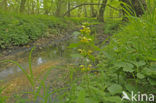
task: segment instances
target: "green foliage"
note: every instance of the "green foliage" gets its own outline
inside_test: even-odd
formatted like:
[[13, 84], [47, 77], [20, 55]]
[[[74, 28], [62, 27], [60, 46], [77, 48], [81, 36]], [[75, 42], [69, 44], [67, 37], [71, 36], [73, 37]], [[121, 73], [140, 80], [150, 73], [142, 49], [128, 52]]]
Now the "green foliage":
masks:
[[[69, 93], [67, 93], [67, 102], [65, 103], [73, 103], [80, 102], [80, 99], [81, 100], [86, 103], [93, 101], [95, 103], [121, 103], [121, 97], [122, 91], [126, 91], [127, 93], [131, 93], [132, 91], [137, 92], [146, 93], [150, 93], [154, 94], [156, 91], [155, 92], [156, 78], [156, 47], [155, 49], [156, 41], [155, 42], [156, 34], [156, 25], [156, 10], [152, 9], [150, 15], [148, 12], [144, 16], [139, 18], [137, 17], [129, 17], [129, 23], [123, 25], [120, 31], [112, 36], [110, 42], [109, 40], [109, 44], [103, 47], [102, 48], [100, 52], [97, 56], [96, 59], [98, 59], [98, 64], [96, 65], [97, 71], [93, 71], [85, 74], [81, 74], [81, 77], [76, 79], [76, 83], [72, 83], [71, 85], [71, 89]], [[127, 103], [126, 101], [123, 103]]]
[[1, 32], [0, 33], [0, 48], [6, 48], [10, 46], [18, 45], [22, 45], [26, 44], [31, 41], [35, 40], [44, 35], [45, 30], [46, 32], [47, 25], [44, 24], [44, 23], [39, 20], [35, 19], [35, 17], [20, 16], [16, 16], [4, 14], [0, 14], [1, 15], [0, 22], [0, 26], [1, 24], [0, 28]]
[[[110, 83], [117, 83], [122, 87], [124, 91], [138, 91], [148, 93], [154, 93], [153, 89], [155, 88], [156, 71], [155, 69], [156, 47], [155, 49], [156, 41], [155, 42], [156, 34], [156, 26], [155, 9], [153, 12], [151, 9], [152, 14], [150, 15], [149, 16], [148, 11], [144, 16], [139, 18], [135, 17], [129, 17], [129, 23], [125, 24], [122, 28], [119, 33], [113, 35], [108, 45], [104, 47], [101, 51], [101, 53], [99, 56], [99, 61], [98, 68], [101, 68], [102, 71], [105, 71], [105, 75], [109, 78], [113, 79], [108, 81]], [[114, 89], [113, 87], [109, 87], [108, 89], [111, 93], [113, 91], [117, 91], [115, 87], [115, 90]], [[113, 78], [111, 78], [114, 76], [113, 75], [117, 77]]]
[[0, 33], [0, 48], [7, 48], [11, 46], [19, 46], [27, 44], [40, 38], [48, 35], [47, 32], [53, 35], [61, 33], [59, 32], [67, 29], [71, 29], [68, 27], [73, 27], [72, 25], [76, 24], [80, 24], [80, 22], [85, 21], [95, 21], [92, 19], [88, 19], [82, 18], [76, 19], [78, 18], [61, 18], [51, 17], [43, 15], [37, 15], [39, 16], [32, 15], [34, 16], [21, 15], [9, 14], [0, 12]]
[[118, 29], [120, 24], [120, 21], [113, 22], [111, 21], [107, 21], [104, 26], [103, 29], [104, 27], [104, 33], [107, 34], [112, 34], [116, 32], [117, 32]]

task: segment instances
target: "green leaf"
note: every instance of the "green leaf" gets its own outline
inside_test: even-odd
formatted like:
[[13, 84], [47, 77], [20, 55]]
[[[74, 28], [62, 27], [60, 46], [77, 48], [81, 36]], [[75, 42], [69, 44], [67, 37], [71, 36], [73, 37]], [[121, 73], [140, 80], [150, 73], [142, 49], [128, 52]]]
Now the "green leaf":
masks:
[[134, 70], [133, 71], [134, 66], [132, 64], [124, 62], [121, 62], [115, 65], [120, 68], [123, 67], [123, 71], [128, 72], [133, 72]]
[[121, 86], [117, 84], [113, 84], [112, 86], [108, 87], [108, 91], [113, 95], [120, 93], [122, 93], [122, 87]]
[[133, 72], [135, 71], [131, 68], [129, 67], [125, 67], [124, 66], [123, 71], [132, 73]]
[[145, 77], [143, 74], [139, 73], [137, 73], [137, 77], [140, 79], [146, 78]]
[[144, 68], [142, 72], [143, 74], [147, 76], [152, 78], [156, 78], [156, 70], [154, 68], [150, 67], [151, 68]]
[[156, 86], [156, 80], [151, 78], [149, 78], [149, 81], [151, 85]]
[[76, 103], [85, 103], [85, 96], [86, 94], [84, 90], [82, 89], [83, 90], [79, 91], [77, 95], [78, 95], [78, 97], [76, 101]]
[[146, 62], [144, 61], [140, 61], [138, 62], [132, 62], [138, 67], [146, 65]]

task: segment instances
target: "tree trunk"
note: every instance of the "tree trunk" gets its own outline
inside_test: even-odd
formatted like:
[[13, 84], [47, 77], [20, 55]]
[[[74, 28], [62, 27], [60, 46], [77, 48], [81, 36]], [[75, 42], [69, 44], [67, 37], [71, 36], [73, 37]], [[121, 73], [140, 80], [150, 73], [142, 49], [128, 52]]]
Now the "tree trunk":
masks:
[[61, 12], [62, 0], [58, 0], [56, 6], [57, 4], [56, 13], [55, 12], [56, 16], [60, 17], [58, 16], [62, 15], [60, 14]]
[[37, 0], [37, 14], [41, 13], [40, 12], [40, 2], [41, 1]]
[[33, 0], [32, 1], [32, 14], [36, 13], [35, 12], [35, 5]]
[[97, 19], [101, 22], [104, 22], [104, 15], [105, 9], [107, 2], [107, 0], [103, 0], [102, 3], [102, 4], [99, 11], [99, 15]]
[[85, 17], [89, 16], [87, 14], [87, 9], [85, 5], [84, 6], [84, 13]]
[[77, 16], [80, 17], [81, 15], [82, 10], [82, 6], [80, 6], [78, 10]]
[[44, 14], [47, 15], [49, 14], [48, 1], [49, 0], [45, 0], [43, 1], [44, 9]]
[[[96, 17], [95, 11], [94, 10], [94, 6], [92, 5], [90, 5], [90, 13], [91, 17]], [[93, 0], [91, 0], [91, 3], [94, 3]]]
[[26, 0], [21, 0], [20, 7], [20, 13], [23, 13], [25, 10], [25, 6]]
[[[70, 0], [68, 0], [68, 5], [67, 3], [68, 9], [69, 11], [71, 7], [71, 5]], [[70, 17], [71, 16], [71, 12], [68, 12], [67, 16]]]
[[0, 5], [3, 10], [7, 10], [7, 0], [2, 0], [0, 3]]

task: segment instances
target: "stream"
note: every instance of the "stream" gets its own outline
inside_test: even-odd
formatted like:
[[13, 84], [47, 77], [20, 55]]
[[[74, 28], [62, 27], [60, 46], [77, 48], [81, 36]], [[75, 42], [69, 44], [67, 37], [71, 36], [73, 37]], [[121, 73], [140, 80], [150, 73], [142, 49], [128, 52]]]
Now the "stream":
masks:
[[[67, 74], [65, 69], [69, 69], [65, 66], [70, 63], [74, 61], [72, 60], [74, 59], [70, 58], [71, 51], [68, 47], [70, 43], [74, 41], [77, 37], [71, 37], [70, 39], [58, 40], [56, 40], [56, 42], [49, 45], [40, 49], [38, 48], [33, 51], [32, 56], [32, 60], [31, 58], [32, 64], [33, 74], [36, 75], [44, 73], [48, 67], [49, 68], [58, 66], [62, 66], [62, 69], [55, 68], [53, 69], [48, 77], [49, 78], [46, 83], [48, 83], [45, 85], [52, 84], [53, 84], [54, 87], [62, 86], [64, 85], [62, 81], [65, 77], [66, 73]], [[26, 77], [24, 77], [24, 75], [20, 68], [15, 64], [11, 63], [7, 62], [9, 63], [0, 63], [0, 85], [8, 86], [6, 90], [4, 90], [4, 94], [10, 96], [8, 95], [16, 94], [23, 91], [29, 91], [27, 90], [29, 89], [24, 86], [28, 85], [28, 81]], [[29, 49], [29, 51], [26, 50], [19, 53], [16, 53], [16, 55], [12, 55], [7, 57], [7, 60], [12, 60], [18, 62], [27, 72], [29, 69], [29, 63], [28, 61], [29, 53], [31, 49]], [[58, 80], [62, 78], [62, 80], [60, 81]], [[51, 82], [52, 82], [51, 84], [50, 83]], [[40, 98], [39, 99], [40, 101]]]

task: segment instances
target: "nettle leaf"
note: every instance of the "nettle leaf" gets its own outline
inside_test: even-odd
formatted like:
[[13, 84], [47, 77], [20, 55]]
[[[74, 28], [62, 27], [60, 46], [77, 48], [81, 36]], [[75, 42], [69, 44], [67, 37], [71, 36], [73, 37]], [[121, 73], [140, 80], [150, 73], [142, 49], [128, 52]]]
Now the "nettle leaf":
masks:
[[133, 68], [129, 67], [125, 67], [124, 66], [123, 71], [132, 73], [133, 72], [134, 72]]
[[138, 67], [146, 65], [146, 62], [144, 61], [140, 61], [138, 62], [132, 62]]
[[151, 78], [149, 78], [149, 81], [151, 85], [156, 86], [156, 80]]
[[146, 67], [145, 67], [142, 72], [147, 76], [150, 76], [152, 73], [151, 69]]
[[156, 70], [153, 68], [147, 68], [147, 67], [143, 69], [142, 73], [145, 75], [149, 77], [156, 78]]
[[132, 64], [123, 62], [119, 64], [118, 63], [118, 67], [123, 67], [123, 71], [128, 72], [133, 72], [134, 70], [133, 71], [134, 66]]
[[108, 91], [113, 95], [120, 93], [122, 93], [122, 86], [117, 84], [115, 84], [111, 85], [109, 88], [108, 86]]
[[139, 73], [137, 73], [137, 77], [140, 79], [146, 78], [145, 77], [143, 74]]

